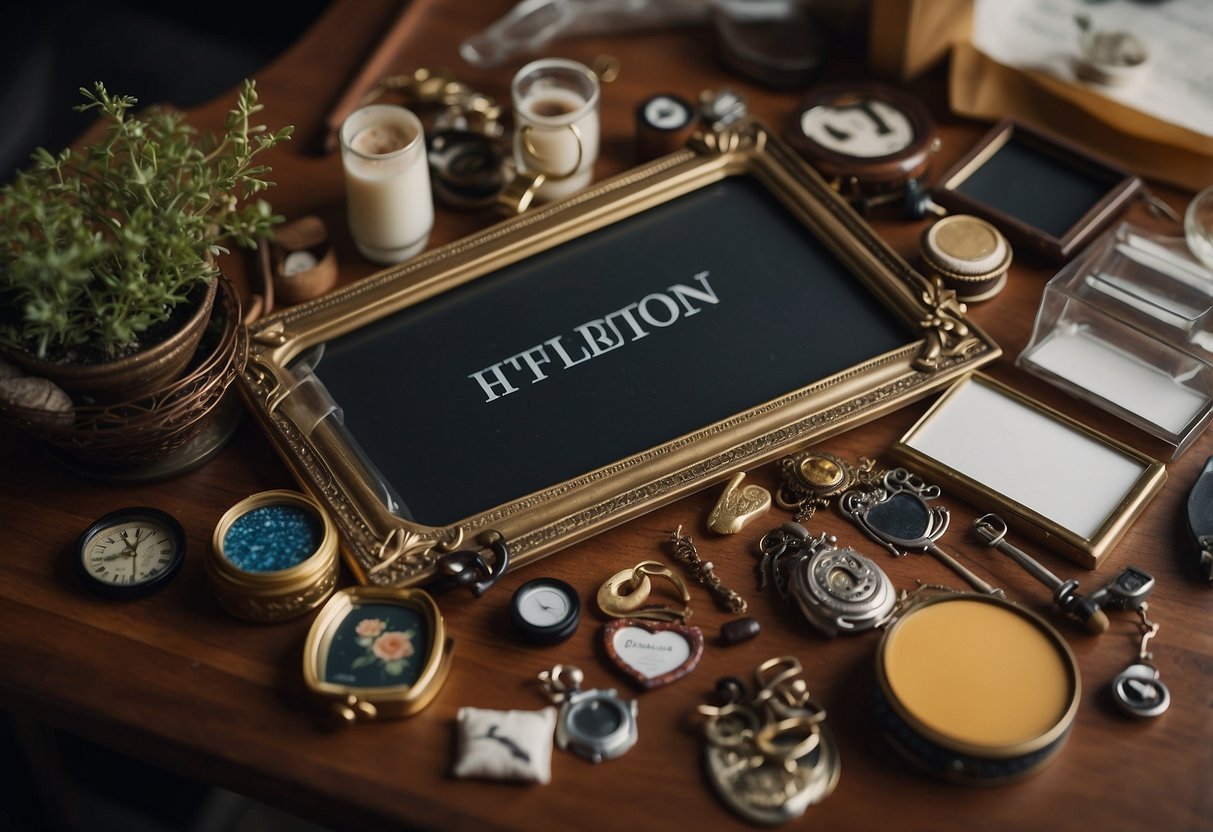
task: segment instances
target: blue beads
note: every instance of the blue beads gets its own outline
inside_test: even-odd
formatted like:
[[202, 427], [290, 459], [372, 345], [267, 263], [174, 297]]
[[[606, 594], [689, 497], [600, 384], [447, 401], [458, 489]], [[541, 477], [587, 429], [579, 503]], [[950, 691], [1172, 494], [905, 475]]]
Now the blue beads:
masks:
[[255, 508], [238, 517], [229, 527], [223, 538], [223, 554], [237, 568], [251, 572], [266, 572], [287, 569], [300, 563], [316, 551], [322, 536], [322, 524], [312, 511], [294, 505], [279, 504]]

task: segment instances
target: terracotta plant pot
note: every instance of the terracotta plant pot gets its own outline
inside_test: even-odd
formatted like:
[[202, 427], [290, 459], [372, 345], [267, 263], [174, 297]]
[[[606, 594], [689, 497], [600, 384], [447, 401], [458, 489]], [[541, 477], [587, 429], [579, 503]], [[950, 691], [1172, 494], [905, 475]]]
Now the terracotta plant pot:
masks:
[[143, 398], [165, 387], [182, 375], [194, 354], [210, 319], [219, 283], [217, 276], [208, 284], [205, 294], [194, 313], [179, 330], [168, 338], [138, 353], [111, 361], [93, 364], [61, 364], [41, 360], [24, 353], [12, 351], [6, 353], [6, 358], [20, 367], [27, 375], [49, 379], [70, 395], [77, 404], [92, 402], [103, 404], [123, 402]]

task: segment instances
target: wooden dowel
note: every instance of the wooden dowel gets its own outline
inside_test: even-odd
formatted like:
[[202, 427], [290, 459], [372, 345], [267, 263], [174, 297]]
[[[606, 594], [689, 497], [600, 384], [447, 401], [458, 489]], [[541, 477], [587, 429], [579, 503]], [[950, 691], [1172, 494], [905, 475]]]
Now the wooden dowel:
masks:
[[405, 0], [400, 12], [377, 46], [326, 117], [323, 149], [325, 153], [332, 153], [338, 148], [340, 127], [346, 117], [356, 109], [363, 98], [388, 72], [390, 65], [402, 48], [411, 24], [411, 14], [416, 4]]

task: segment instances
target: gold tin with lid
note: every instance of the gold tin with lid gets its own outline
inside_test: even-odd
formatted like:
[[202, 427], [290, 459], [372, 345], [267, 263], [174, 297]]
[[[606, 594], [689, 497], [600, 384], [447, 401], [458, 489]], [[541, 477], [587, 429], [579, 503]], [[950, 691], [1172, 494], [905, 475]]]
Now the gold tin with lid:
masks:
[[338, 569], [338, 540], [335, 525], [318, 503], [303, 493], [286, 490], [272, 490], [254, 494], [233, 506], [221, 517], [214, 530], [206, 570], [211, 587], [218, 602], [229, 613], [244, 620], [261, 623], [281, 621], [299, 616], [321, 604], [335, 589]]
[[1017, 780], [1040, 770], [1055, 757], [1067, 740], [1081, 697], [1081, 680], [1075, 657], [1065, 641], [1040, 615], [1000, 598], [969, 593], [939, 595], [910, 606], [885, 632], [877, 651], [874, 692], [875, 715], [879, 728], [897, 751], [921, 768], [946, 780], [979, 785], [992, 785]]
[[1005, 286], [1013, 251], [1003, 234], [987, 221], [968, 215], [949, 215], [938, 220], [926, 229], [920, 239], [920, 254], [929, 271], [939, 276], [947, 287], [955, 291], [958, 299], [964, 302], [984, 301], [997, 295]]

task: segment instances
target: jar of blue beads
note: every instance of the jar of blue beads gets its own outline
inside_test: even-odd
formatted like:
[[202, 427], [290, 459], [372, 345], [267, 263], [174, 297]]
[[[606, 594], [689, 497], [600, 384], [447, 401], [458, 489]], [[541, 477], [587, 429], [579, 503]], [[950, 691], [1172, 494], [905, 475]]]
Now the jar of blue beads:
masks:
[[231, 614], [248, 621], [271, 622], [296, 617], [316, 607], [328, 597], [335, 588], [338, 568], [336, 528], [317, 501], [302, 493], [286, 490], [273, 490], [255, 494], [236, 504], [222, 516], [215, 528], [207, 571], [211, 586], [220, 605]]

